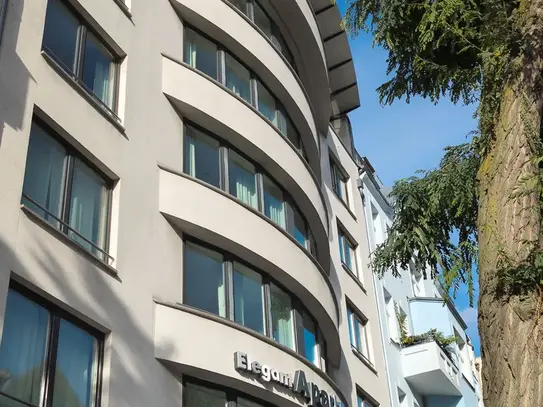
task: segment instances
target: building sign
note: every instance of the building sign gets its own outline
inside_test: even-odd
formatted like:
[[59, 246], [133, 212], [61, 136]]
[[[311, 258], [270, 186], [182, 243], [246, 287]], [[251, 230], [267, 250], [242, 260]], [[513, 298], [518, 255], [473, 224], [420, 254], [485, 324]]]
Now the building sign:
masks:
[[234, 356], [235, 364], [235, 369], [240, 372], [246, 372], [254, 375], [264, 382], [271, 382], [291, 390], [291, 391], [305, 400], [308, 406], [315, 407], [345, 407], [336, 395], [330, 394], [323, 390], [320, 390], [315, 383], [308, 382], [304, 371], [298, 369], [292, 377], [289, 373], [279, 371], [257, 361], [251, 360], [247, 354], [240, 352], [235, 352]]

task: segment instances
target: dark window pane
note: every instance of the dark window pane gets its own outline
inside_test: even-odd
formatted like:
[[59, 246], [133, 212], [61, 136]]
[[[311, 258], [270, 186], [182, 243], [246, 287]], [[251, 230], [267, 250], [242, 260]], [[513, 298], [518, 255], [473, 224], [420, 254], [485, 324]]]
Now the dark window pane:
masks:
[[230, 193], [245, 203], [256, 209], [258, 206], [256, 182], [256, 170], [254, 166], [235, 152], [231, 150], [229, 152], [229, 187]]
[[97, 340], [85, 331], [64, 320], [60, 320], [60, 324], [53, 394], [53, 407], [90, 407], [94, 405], [97, 385]]
[[[41, 400], [41, 387], [44, 374], [49, 314], [45, 309], [12, 290], [9, 290], [7, 300], [2, 339], [0, 350], [0, 390], [7, 394], [32, 404], [39, 405]], [[0, 406], [16, 406], [17, 404], [5, 398], [0, 398]]]
[[281, 105], [278, 111], [278, 119], [277, 124], [278, 128], [282, 134], [288, 138], [297, 148], [301, 148], [301, 144], [299, 135], [297, 131], [285, 110]]
[[[23, 193], [43, 207], [49, 212], [59, 218], [61, 217], [62, 205], [62, 197], [64, 188], [65, 176], [66, 151], [59, 143], [48, 135], [45, 130], [35, 123], [32, 123], [24, 180]], [[22, 202], [56, 227], [60, 226], [58, 222], [41, 209], [27, 200], [23, 197]]]
[[309, 240], [310, 250], [311, 254], [315, 257], [317, 257], [317, 248], [316, 241], [311, 231], [309, 231]]
[[263, 10], [258, 4], [254, 3], [254, 21], [257, 26], [262, 30], [267, 37], [271, 38], [273, 33], [272, 32], [272, 22]]
[[230, 0], [230, 2], [245, 14], [247, 14], [247, 5], [248, 1], [246, 0]]
[[295, 209], [294, 211], [295, 237], [297, 241], [305, 247], [306, 247], [307, 243], [307, 225], [304, 219], [299, 211]]
[[272, 338], [278, 342], [294, 350], [294, 341], [293, 318], [291, 299], [289, 295], [273, 284], [270, 283], [271, 299]]
[[258, 110], [276, 126], [277, 126], [277, 118], [276, 114], [277, 112], [275, 99], [267, 89], [258, 81], [257, 82], [258, 106]]
[[251, 78], [250, 72], [245, 67], [232, 57], [226, 53], [226, 86], [233, 92], [251, 104], [250, 80]]
[[303, 316], [304, 335], [305, 353], [305, 357], [314, 364], [318, 366], [319, 360], [317, 349], [316, 331], [316, 325], [314, 321], [308, 313], [304, 311]]
[[279, 187], [268, 178], [264, 176], [264, 209], [265, 215], [269, 218], [275, 223], [284, 228], [286, 227], [285, 206], [283, 192], [280, 187]]
[[[107, 211], [108, 191], [106, 183], [101, 177], [78, 159], [74, 159], [74, 164], [73, 177], [70, 202], [69, 225], [87, 239], [103, 250], [105, 249], [107, 229]], [[102, 256], [101, 252], [92, 247], [89, 243], [71, 231], [68, 235], [84, 247], [98, 256]]]
[[235, 321], [264, 334], [263, 294], [262, 296], [262, 278], [259, 274], [244, 266], [238, 263], [234, 263], [234, 311]]
[[76, 45], [79, 25], [78, 21], [62, 2], [61, 0], [49, 0], [47, 4], [47, 8], [45, 26], [43, 38], [43, 47], [52, 52], [56, 59], [60, 62], [67, 68], [73, 71], [75, 70], [75, 65]]
[[83, 71], [83, 81], [102, 102], [109, 107], [113, 108], [115, 81], [115, 64], [112, 56], [98, 40], [93, 34], [87, 33], [84, 52]]
[[186, 243], [184, 254], [184, 303], [191, 306], [204, 310], [226, 318], [225, 287], [222, 255], [191, 243]]
[[219, 142], [196, 129], [186, 126], [185, 149], [185, 172], [192, 176], [219, 188], [220, 186], [220, 171]]
[[196, 69], [202, 72], [217, 80], [218, 79], [217, 68], [217, 49], [216, 45], [190, 29], [186, 29], [184, 33], [184, 62]]
[[184, 394], [185, 407], [226, 407], [226, 395], [224, 392], [189, 383], [187, 383], [184, 390], [185, 396]]

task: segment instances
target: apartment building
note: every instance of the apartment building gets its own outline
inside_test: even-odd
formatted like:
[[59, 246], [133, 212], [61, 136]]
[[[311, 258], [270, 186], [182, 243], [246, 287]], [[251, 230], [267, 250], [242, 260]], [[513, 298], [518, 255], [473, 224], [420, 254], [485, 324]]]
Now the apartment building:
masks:
[[0, 406], [35, 407], [240, 406], [388, 407], [390, 403], [372, 275], [367, 266], [369, 251], [362, 198], [358, 190], [359, 161], [353, 147], [347, 113], [359, 105], [358, 88], [346, 33], [341, 30], [339, 10], [327, 0], [0, 0], [1, 41], [0, 49]]
[[[382, 339], [388, 375], [391, 407], [482, 407], [481, 387], [476, 368], [474, 351], [470, 339], [466, 333], [467, 326], [451, 301], [443, 301], [443, 291], [437, 282], [430, 278], [426, 279], [412, 267], [407, 270], [398, 270], [399, 277], [394, 277], [390, 271], [381, 279], [375, 277], [375, 290], [377, 296]], [[393, 209], [389, 196], [390, 188], [384, 187], [378, 178], [370, 162], [364, 157], [361, 168], [360, 185], [365, 207], [365, 214], [368, 221], [368, 238], [372, 250], [386, 238], [386, 230], [393, 223]], [[447, 346], [431, 338], [426, 339], [419, 337], [434, 329], [445, 337], [454, 338], [455, 342]]]

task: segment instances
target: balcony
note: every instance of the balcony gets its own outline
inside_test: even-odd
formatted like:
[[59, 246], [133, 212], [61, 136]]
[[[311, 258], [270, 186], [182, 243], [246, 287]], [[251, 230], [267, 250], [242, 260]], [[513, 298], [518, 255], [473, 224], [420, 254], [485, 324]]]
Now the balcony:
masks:
[[448, 356], [439, 346], [434, 340], [428, 342], [408, 347], [402, 349], [402, 366], [405, 379], [412, 386], [423, 395], [427, 396], [434, 395], [461, 396], [458, 367], [456, 367]]

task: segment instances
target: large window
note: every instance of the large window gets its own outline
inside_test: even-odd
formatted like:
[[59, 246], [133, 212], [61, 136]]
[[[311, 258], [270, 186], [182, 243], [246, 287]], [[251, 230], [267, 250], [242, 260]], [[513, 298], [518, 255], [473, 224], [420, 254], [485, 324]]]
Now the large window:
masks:
[[231, 254], [198, 242], [187, 240], [184, 246], [184, 304], [197, 308], [234, 321], [246, 327], [272, 338], [279, 343], [296, 351], [318, 367], [325, 368], [326, 350], [322, 335], [315, 320], [299, 300], [266, 275], [246, 264]]
[[271, 42], [278, 51], [282, 54], [292, 67], [296, 70], [294, 59], [278, 27], [259, 4], [254, 0], [228, 0], [247, 16], [263, 33]]
[[7, 299], [2, 339], [0, 347], [0, 406], [40, 406], [45, 405], [59, 407], [99, 407], [99, 398], [100, 365], [102, 350], [102, 338], [96, 333], [71, 320], [65, 319], [63, 313], [35, 302], [14, 289], [10, 288]]
[[360, 279], [360, 276], [358, 270], [356, 254], [356, 249], [357, 245], [350, 239], [342, 229], [343, 228], [338, 227], [338, 236], [340, 256], [343, 266], [347, 268], [351, 272], [358, 278]]
[[357, 406], [360, 407], [376, 407], [376, 404], [372, 402], [364, 395], [359, 393], [357, 396]]
[[48, 0], [42, 48], [50, 56], [68, 73], [106, 107], [112, 111], [116, 111], [116, 103], [117, 59], [109, 49], [80, 19], [63, 0]]
[[107, 254], [108, 238], [108, 217], [110, 197], [110, 182], [90, 166], [76, 153], [55, 138], [45, 126], [36, 121], [32, 123], [23, 189], [22, 203], [56, 228], [66, 234], [81, 246], [103, 261], [108, 261], [112, 258]]
[[232, 148], [225, 142], [191, 125], [185, 125], [185, 153], [184, 172], [189, 175], [228, 192], [247, 205], [262, 212], [272, 221], [287, 231], [291, 235], [315, 257], [317, 257], [316, 244], [306, 220], [289, 195], [257, 166]]
[[339, 164], [330, 156], [330, 165], [332, 181], [332, 185], [334, 192], [337, 197], [341, 199], [347, 207], [349, 207], [348, 188], [348, 181], [349, 179], [344, 170], [340, 168]]
[[370, 352], [367, 329], [367, 319], [356, 313], [352, 308], [348, 306], [347, 308], [347, 312], [349, 331], [351, 347], [360, 355], [366, 359], [367, 361], [371, 361]]
[[238, 96], [253, 106], [286, 138], [291, 142], [307, 161], [305, 151], [299, 134], [281, 103], [253, 73], [226, 50], [194, 30], [186, 27], [184, 45], [184, 62], [194, 68], [206, 74], [219, 82]]
[[187, 378], [184, 383], [183, 394], [183, 407], [260, 407], [269, 406], [269, 404], [251, 397], [231, 388], [225, 388], [214, 383], [210, 383], [195, 379]]

